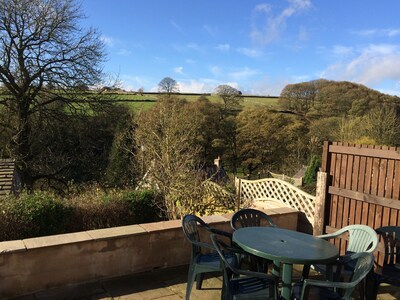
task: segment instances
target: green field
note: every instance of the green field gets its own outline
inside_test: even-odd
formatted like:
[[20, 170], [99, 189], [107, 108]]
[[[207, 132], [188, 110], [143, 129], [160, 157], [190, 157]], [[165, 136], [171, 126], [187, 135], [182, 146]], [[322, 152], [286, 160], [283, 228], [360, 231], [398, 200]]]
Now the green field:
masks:
[[[116, 98], [113, 98], [117, 101], [129, 102], [135, 109], [140, 109], [145, 110], [152, 106], [154, 102], [156, 102], [158, 98], [158, 93], [143, 93], [143, 95], [132, 93], [117, 93], [112, 95]], [[244, 95], [242, 104], [244, 108], [252, 108], [261, 107], [278, 108], [278, 97], [256, 96], [248, 96]], [[203, 94], [178, 94], [179, 97], [188, 101], [196, 101]], [[222, 103], [222, 99], [216, 95], [204, 94], [211, 102], [218, 103]]]

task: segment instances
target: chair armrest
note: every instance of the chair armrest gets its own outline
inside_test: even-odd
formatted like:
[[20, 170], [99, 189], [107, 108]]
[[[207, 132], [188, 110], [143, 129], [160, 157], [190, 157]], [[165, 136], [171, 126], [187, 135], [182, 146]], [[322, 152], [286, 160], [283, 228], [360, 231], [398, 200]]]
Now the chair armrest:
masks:
[[208, 227], [209, 231], [218, 235], [224, 236], [229, 238], [232, 239], [232, 233], [227, 232], [222, 230], [211, 227]]
[[202, 248], [206, 248], [208, 249], [215, 250], [215, 248], [212, 244], [201, 242], [195, 241], [191, 241], [191, 243]]
[[249, 255], [249, 253], [238, 247], [235, 247], [234, 243], [233, 246], [228, 245], [222, 241], [220, 240], [219, 239], [219, 243], [223, 245], [222, 246], [231, 252], [235, 254], [245, 255]]
[[320, 235], [316, 236], [316, 237], [327, 240], [333, 238], [337, 237], [338, 236], [342, 234], [340, 233], [341, 234], [334, 233], [330, 233], [332, 234], [328, 234]]

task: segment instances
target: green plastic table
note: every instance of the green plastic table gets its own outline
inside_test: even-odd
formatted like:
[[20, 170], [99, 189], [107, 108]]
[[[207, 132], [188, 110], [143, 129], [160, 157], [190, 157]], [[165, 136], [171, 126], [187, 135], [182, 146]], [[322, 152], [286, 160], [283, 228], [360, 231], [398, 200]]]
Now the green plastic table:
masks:
[[328, 264], [334, 262], [339, 255], [338, 250], [334, 245], [323, 239], [318, 238], [311, 235], [285, 229], [270, 227], [247, 227], [236, 230], [233, 234], [233, 241], [245, 251], [254, 255], [274, 261], [274, 264], [282, 263], [282, 286], [281, 295], [283, 299], [288, 300], [291, 298], [292, 274], [293, 264], [302, 264], [306, 265], [317, 264]]

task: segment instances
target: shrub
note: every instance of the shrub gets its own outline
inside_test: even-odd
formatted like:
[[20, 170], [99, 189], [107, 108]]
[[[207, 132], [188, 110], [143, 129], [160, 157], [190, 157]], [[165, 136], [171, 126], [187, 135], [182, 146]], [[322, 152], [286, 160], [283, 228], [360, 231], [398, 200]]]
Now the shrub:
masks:
[[17, 198], [11, 196], [5, 197], [0, 197], [0, 241], [20, 239], [72, 232], [89, 230], [158, 221], [160, 213], [152, 204], [156, 202], [157, 193], [151, 191], [103, 190], [97, 187], [93, 187], [68, 199], [60, 199], [49, 193], [41, 192], [30, 194], [23, 194]]
[[312, 156], [309, 165], [308, 165], [304, 176], [303, 185], [302, 189], [307, 192], [311, 194], [315, 195], [316, 191], [316, 187], [317, 175], [319, 168], [321, 165], [321, 158], [318, 156]]
[[127, 191], [122, 194], [122, 199], [128, 203], [129, 207], [129, 211], [131, 215], [131, 221], [135, 223], [141, 223], [158, 221], [161, 219], [160, 214], [154, 203], [156, 203], [159, 196], [154, 191], [148, 190], [142, 191]]
[[311, 185], [316, 183], [317, 173], [321, 164], [321, 160], [319, 156], [312, 156], [310, 163], [307, 167], [304, 177], [304, 184], [307, 185]]
[[30, 195], [24, 194], [17, 198], [7, 197], [1, 199], [1, 207], [2, 217], [0, 223], [1, 229], [1, 240], [14, 239], [21, 239], [33, 237], [57, 234], [66, 232], [66, 222], [71, 215], [72, 209], [61, 202], [61, 200], [57, 199], [51, 194], [43, 192], [38, 192]]

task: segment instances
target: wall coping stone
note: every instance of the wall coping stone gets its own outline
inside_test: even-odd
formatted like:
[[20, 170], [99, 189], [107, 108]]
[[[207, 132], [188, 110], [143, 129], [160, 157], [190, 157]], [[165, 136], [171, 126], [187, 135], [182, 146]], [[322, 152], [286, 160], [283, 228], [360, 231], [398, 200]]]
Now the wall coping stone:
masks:
[[87, 234], [94, 240], [101, 240], [113, 238], [119, 238], [129, 236], [135, 234], [145, 233], [147, 231], [140, 225], [129, 225], [127, 226], [123, 226], [108, 228], [93, 230], [86, 231]]
[[173, 220], [169, 221], [159, 221], [161, 222], [144, 223], [139, 225], [147, 232], [151, 232], [167, 230], [172, 229], [181, 228], [182, 224], [182, 221], [180, 220]]
[[0, 242], [0, 252], [1, 254], [19, 252], [25, 251], [27, 250], [25, 245], [23, 241], [21, 240], [13, 240], [11, 241], [6, 241]]
[[46, 236], [34, 238], [24, 239], [23, 241], [27, 249], [32, 249], [48, 247], [53, 246], [58, 246], [62, 245], [71, 244], [88, 241], [92, 240], [92, 237], [86, 232], [77, 232], [73, 233], [69, 233], [56, 235]]

